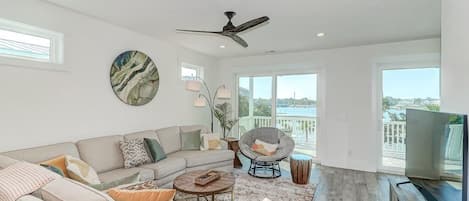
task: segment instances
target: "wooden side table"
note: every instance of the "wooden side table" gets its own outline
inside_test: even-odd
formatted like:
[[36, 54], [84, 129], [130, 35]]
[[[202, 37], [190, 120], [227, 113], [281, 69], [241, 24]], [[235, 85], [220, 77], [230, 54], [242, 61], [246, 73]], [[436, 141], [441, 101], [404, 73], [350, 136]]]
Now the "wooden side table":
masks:
[[239, 139], [235, 138], [231, 138], [229, 137], [224, 139], [228, 144], [228, 149], [229, 149], [235, 152], [235, 157], [233, 161], [233, 164], [234, 168], [242, 168], [242, 164], [238, 156], [238, 153], [240, 149], [239, 146]]
[[306, 155], [298, 154], [292, 154], [290, 158], [290, 170], [293, 182], [297, 184], [308, 184], [311, 172], [312, 164], [312, 157]]

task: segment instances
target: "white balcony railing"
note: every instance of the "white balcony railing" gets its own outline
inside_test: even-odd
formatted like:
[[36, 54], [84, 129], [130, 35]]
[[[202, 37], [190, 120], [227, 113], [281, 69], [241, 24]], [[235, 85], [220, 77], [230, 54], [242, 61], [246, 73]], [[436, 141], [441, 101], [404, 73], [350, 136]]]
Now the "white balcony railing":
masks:
[[[406, 142], [406, 121], [392, 121], [390, 122], [384, 122], [383, 127], [383, 140], [383, 157], [394, 158], [394, 159], [405, 160]], [[462, 157], [462, 133], [463, 125], [459, 124], [452, 124], [448, 126], [448, 132], [445, 137], [446, 139], [445, 159], [449, 161], [459, 161]]]

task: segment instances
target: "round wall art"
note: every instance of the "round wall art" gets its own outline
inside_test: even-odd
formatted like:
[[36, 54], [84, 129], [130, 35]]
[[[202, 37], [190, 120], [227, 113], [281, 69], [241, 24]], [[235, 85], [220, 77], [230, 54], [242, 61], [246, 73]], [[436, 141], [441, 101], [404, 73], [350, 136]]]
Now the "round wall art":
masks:
[[127, 51], [120, 54], [114, 61], [111, 68], [110, 75], [111, 84], [114, 92], [120, 100], [127, 104], [135, 106], [145, 105], [155, 97], [159, 87], [159, 75], [157, 67], [150, 57], [139, 51]]

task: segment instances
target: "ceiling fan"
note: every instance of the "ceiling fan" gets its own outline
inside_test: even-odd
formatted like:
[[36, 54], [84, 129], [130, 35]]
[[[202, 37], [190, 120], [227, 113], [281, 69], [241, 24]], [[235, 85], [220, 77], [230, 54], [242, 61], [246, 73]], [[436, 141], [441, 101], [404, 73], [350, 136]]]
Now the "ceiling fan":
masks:
[[203, 31], [193, 30], [177, 29], [175, 30], [183, 32], [202, 33], [217, 34], [231, 38], [233, 40], [245, 48], [248, 47], [248, 43], [243, 39], [237, 35], [239, 33], [247, 30], [257, 26], [269, 20], [269, 17], [265, 16], [255, 19], [249, 21], [235, 27], [231, 21], [231, 20], [236, 14], [237, 13], [232, 11], [228, 11], [224, 13], [227, 17], [229, 21], [228, 22], [223, 28], [222, 31]]

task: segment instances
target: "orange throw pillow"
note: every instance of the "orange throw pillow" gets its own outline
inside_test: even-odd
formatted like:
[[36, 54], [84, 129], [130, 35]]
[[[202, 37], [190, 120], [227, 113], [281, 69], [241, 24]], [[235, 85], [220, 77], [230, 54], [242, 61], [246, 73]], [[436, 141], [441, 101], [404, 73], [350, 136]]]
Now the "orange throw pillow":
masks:
[[66, 168], [65, 159], [65, 155], [63, 155], [58, 157], [39, 163], [42, 164], [47, 165], [54, 166], [60, 169], [61, 169], [64, 174], [65, 177], [70, 178], [68, 172]]
[[116, 201], [172, 201], [176, 193], [176, 190], [172, 189], [157, 189], [137, 190], [139, 191], [131, 190], [126, 190], [112, 189], [108, 191], [108, 195]]

